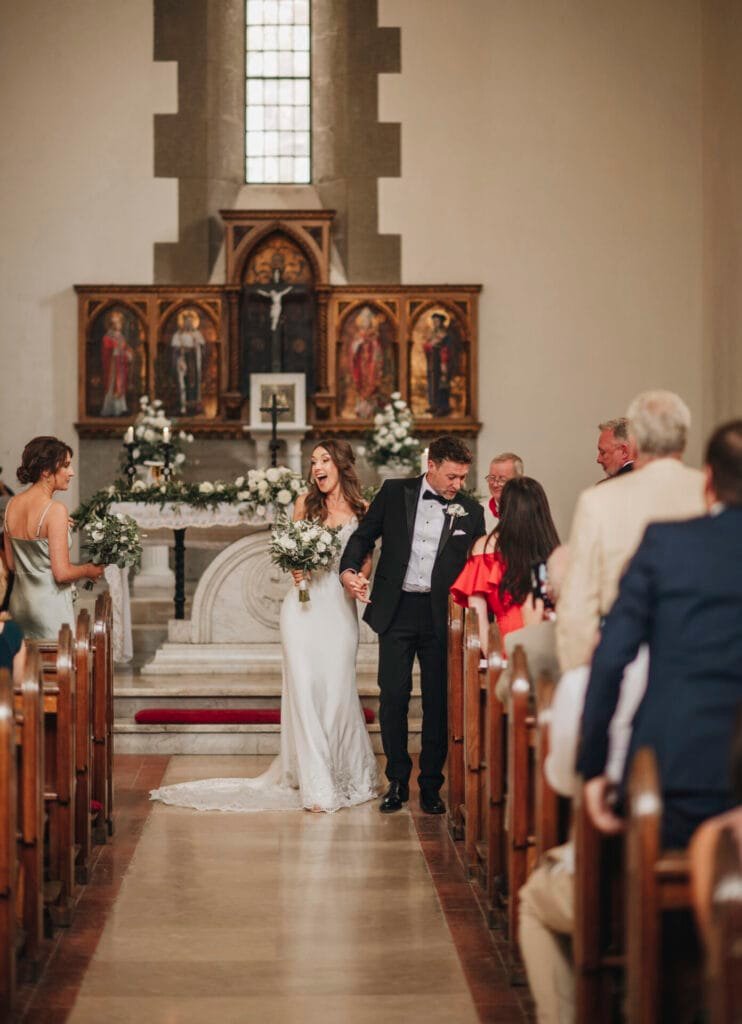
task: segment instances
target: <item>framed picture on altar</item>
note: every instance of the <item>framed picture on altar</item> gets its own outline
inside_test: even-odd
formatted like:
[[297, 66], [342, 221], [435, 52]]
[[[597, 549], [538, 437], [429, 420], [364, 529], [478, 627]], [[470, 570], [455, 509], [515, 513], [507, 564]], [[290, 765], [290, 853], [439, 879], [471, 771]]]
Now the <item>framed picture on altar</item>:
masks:
[[250, 429], [271, 427], [271, 408], [274, 396], [277, 408], [281, 410], [278, 420], [279, 428], [299, 429], [306, 426], [306, 376], [301, 373], [252, 373], [250, 377]]

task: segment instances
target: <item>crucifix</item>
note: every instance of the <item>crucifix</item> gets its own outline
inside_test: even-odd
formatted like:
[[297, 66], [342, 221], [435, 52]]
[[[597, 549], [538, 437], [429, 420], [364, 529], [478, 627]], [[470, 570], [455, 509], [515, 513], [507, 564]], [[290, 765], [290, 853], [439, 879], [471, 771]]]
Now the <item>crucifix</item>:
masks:
[[279, 404], [275, 391], [271, 396], [271, 401], [269, 406], [260, 406], [260, 411], [271, 415], [271, 439], [269, 443], [269, 447], [271, 454], [271, 466], [275, 468], [277, 465], [277, 455], [280, 444], [278, 437], [278, 416], [289, 411], [288, 406]]

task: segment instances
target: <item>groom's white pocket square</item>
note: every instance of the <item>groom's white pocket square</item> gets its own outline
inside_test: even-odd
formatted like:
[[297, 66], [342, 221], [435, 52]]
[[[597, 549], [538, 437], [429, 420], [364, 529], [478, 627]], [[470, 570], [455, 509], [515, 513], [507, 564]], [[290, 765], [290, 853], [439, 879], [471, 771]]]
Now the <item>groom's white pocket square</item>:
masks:
[[453, 534], [453, 536], [464, 536], [466, 535], [466, 531], [462, 530], [455, 530]]

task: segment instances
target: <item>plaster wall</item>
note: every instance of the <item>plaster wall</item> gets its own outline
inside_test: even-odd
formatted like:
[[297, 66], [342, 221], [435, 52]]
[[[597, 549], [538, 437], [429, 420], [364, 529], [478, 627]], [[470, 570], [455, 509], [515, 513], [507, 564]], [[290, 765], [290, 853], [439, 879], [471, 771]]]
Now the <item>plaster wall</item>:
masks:
[[[79, 448], [73, 425], [77, 417], [77, 302], [72, 283], [153, 282], [153, 243], [177, 239], [177, 184], [153, 177], [153, 115], [173, 110], [177, 97], [174, 65], [153, 62], [153, 0], [54, 0], [3, 1], [0, 13], [0, 124], [5, 145], [0, 148], [0, 308], [3, 312], [0, 340], [0, 464], [11, 487], [24, 443], [39, 433], [57, 434]], [[75, 481], [67, 503], [73, 508], [77, 497]]]
[[402, 282], [481, 282], [480, 353], [480, 488], [489, 455], [508, 448], [524, 456], [527, 471], [545, 484], [561, 534], [566, 536], [578, 492], [602, 476], [594, 460], [598, 421], [624, 413], [633, 394], [647, 387], [670, 387], [686, 398], [695, 419], [688, 459], [697, 464], [701, 451], [704, 391], [701, 12], [696, 0], [626, 0], [619, 4], [579, 0], [549, 3], [532, 0], [471, 0], [454, 6], [445, 0], [379, 0], [379, 24], [401, 27], [402, 74], [381, 76], [379, 121], [401, 121], [401, 178], [380, 181], [380, 231], [402, 235]]

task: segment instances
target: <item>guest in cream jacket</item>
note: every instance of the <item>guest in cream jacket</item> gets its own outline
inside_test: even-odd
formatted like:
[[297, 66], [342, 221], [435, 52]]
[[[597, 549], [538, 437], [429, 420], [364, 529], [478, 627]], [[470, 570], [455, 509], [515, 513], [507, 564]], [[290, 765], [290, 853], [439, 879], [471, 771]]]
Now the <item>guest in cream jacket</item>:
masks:
[[627, 414], [638, 449], [634, 472], [616, 477], [582, 493], [577, 504], [569, 542], [569, 562], [562, 590], [556, 627], [559, 659], [563, 671], [590, 663], [596, 632], [617, 596], [619, 580], [650, 522], [687, 519], [705, 513], [702, 472], [682, 464], [690, 422], [690, 412], [681, 398], [672, 392], [654, 390], [642, 393], [633, 400]]

